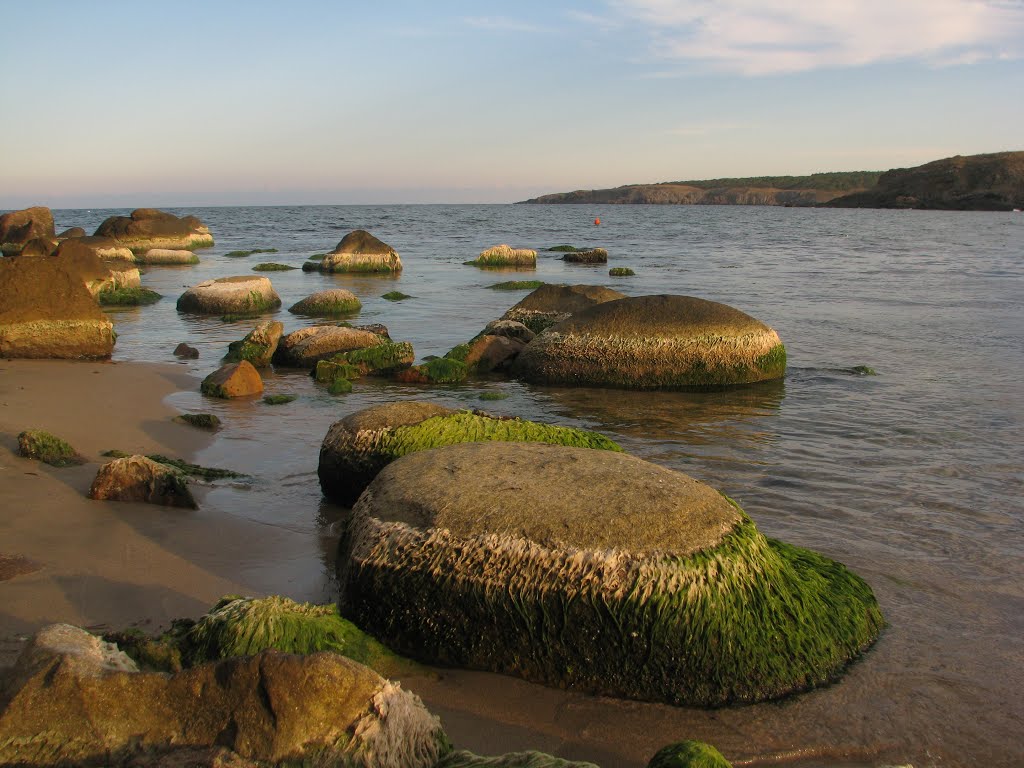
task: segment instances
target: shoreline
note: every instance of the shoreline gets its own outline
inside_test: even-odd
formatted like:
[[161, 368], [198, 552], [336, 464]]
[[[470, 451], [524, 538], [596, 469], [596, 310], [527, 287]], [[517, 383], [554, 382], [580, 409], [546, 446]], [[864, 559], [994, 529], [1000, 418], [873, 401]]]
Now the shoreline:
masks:
[[[0, 509], [8, 510], [0, 519], [0, 556], [29, 561], [36, 569], [0, 582], [0, 667], [11, 664], [26, 637], [47, 623], [66, 622], [95, 631], [138, 625], [167, 626], [173, 618], [202, 614], [224, 594], [244, 590], [240, 585], [195, 563], [184, 548], [153, 535], [145, 524], [158, 515], [173, 523], [176, 510], [138, 503], [94, 501], [85, 496], [107, 449], [115, 448], [135, 453], [163, 453], [189, 460], [213, 440], [209, 434], [171, 420], [178, 412], [164, 403], [168, 395], [199, 383], [173, 363], [118, 363], [102, 361], [0, 360]], [[17, 433], [29, 428], [46, 430], [68, 441], [88, 462], [81, 466], [57, 468], [17, 455]]]

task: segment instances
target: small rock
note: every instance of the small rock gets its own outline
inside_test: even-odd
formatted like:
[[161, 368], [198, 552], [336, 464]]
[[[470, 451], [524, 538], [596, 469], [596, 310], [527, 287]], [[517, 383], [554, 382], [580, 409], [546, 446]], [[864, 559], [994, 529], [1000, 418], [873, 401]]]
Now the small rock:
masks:
[[176, 346], [173, 352], [174, 355], [185, 359], [197, 359], [199, 356], [199, 350], [183, 342]]
[[205, 395], [227, 399], [257, 395], [263, 392], [263, 383], [259, 373], [253, 365], [244, 359], [236, 363], [226, 364], [206, 377], [201, 384], [201, 392]]

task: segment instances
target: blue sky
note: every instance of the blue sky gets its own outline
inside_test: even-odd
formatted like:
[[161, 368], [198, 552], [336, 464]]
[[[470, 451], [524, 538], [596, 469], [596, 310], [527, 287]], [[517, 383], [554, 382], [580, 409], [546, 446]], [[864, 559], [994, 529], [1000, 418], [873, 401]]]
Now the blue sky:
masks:
[[200, 2], [0, 1], [5, 30], [0, 49], [0, 83], [5, 102], [0, 128], [0, 208], [313, 203], [508, 202], [547, 192], [669, 180], [904, 167], [951, 155], [1024, 149], [1024, 0], [610, 0], [606, 2], [276, 2], [217, 0]]

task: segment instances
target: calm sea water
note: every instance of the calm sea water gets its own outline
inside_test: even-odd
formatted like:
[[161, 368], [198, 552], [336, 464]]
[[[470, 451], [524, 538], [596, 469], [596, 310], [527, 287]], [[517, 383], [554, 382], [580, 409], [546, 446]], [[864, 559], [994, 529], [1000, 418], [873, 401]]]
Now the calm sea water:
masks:
[[[366, 228], [398, 250], [406, 267], [399, 279], [292, 272], [268, 273], [286, 307], [314, 291], [334, 286], [352, 289], [364, 304], [356, 322], [384, 322], [395, 339], [412, 341], [419, 357], [446, 352], [524, 296], [485, 288], [507, 278], [608, 285], [630, 295], [674, 292], [728, 303], [774, 326], [788, 347], [790, 366], [786, 380], [725, 393], [644, 393], [536, 387], [498, 380], [427, 389], [364, 380], [347, 396], [331, 397], [302, 372], [269, 373], [266, 389], [300, 396], [288, 406], [208, 401], [195, 392], [180, 392], [171, 403], [182, 410], [218, 412], [226, 426], [198, 460], [254, 474], [253, 483], [210, 489], [195, 515], [140, 522], [152, 536], [256, 590], [323, 602], [334, 598], [333, 561], [339, 508], [322, 501], [316, 478], [318, 446], [331, 423], [356, 409], [398, 398], [419, 398], [600, 430], [642, 457], [691, 474], [736, 498], [766, 534], [820, 551], [852, 567], [871, 583], [891, 624], [876, 647], [836, 685], [779, 703], [710, 712], [635, 705], [672, 730], [663, 741], [696, 734], [733, 755], [798, 754], [824, 766], [912, 762], [915, 766], [1024, 765], [1024, 524], [1020, 493], [1024, 484], [1024, 215], [736, 207], [580, 206], [343, 206], [176, 209], [200, 216], [218, 241], [195, 267], [149, 267], [142, 282], [166, 296], [158, 305], [113, 313], [119, 337], [114, 360], [168, 361], [180, 340], [200, 348], [200, 359], [182, 364], [201, 377], [216, 368], [228, 342], [242, 337], [254, 323], [178, 315], [173, 304], [184, 288], [213, 277], [248, 274], [259, 260], [299, 265], [311, 254], [329, 251], [350, 229]], [[568, 265], [541, 250], [535, 274], [486, 272], [461, 264], [489, 245], [542, 248], [565, 243], [606, 247], [611, 265], [632, 267], [635, 278], [608, 278], [607, 268]], [[80, 225], [91, 231], [112, 211], [55, 211], [58, 229]], [[216, 550], [224, 535], [252, 540], [248, 562], [224, 562]], [[281, 310], [275, 314], [288, 331], [310, 323]], [[227, 259], [228, 250], [278, 248], [275, 253]], [[480, 403], [479, 393], [496, 388], [510, 394], [504, 401]], [[397, 288], [414, 298], [388, 303], [381, 295]], [[870, 365], [878, 376], [855, 375], [857, 365]]]

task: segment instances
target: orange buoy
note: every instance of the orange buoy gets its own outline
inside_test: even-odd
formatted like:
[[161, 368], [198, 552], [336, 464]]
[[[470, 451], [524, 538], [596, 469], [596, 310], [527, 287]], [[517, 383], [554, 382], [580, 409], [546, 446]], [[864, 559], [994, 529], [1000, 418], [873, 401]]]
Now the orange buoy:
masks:
[[597, 218], [595, 218], [594, 223], [595, 226], [600, 225], [601, 221], [599, 217]]

